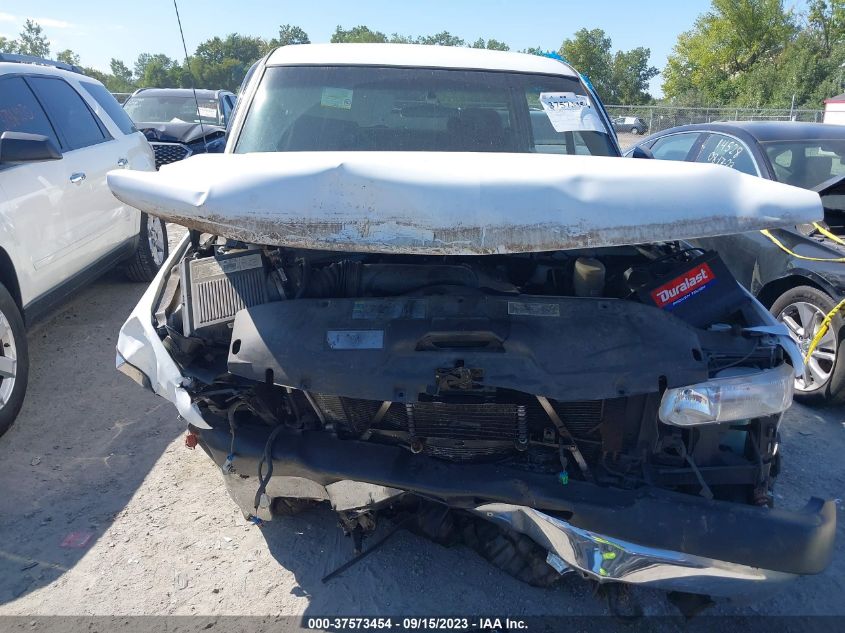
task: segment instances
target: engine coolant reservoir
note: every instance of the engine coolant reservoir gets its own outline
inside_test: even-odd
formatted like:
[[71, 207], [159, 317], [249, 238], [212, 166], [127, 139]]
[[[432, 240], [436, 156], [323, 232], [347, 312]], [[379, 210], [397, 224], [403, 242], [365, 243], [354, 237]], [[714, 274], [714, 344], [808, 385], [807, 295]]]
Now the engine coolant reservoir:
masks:
[[606, 270], [604, 265], [599, 259], [584, 257], [580, 257], [575, 261], [573, 275], [573, 283], [575, 295], [579, 297], [596, 297], [601, 296], [604, 290], [605, 282], [605, 274]]

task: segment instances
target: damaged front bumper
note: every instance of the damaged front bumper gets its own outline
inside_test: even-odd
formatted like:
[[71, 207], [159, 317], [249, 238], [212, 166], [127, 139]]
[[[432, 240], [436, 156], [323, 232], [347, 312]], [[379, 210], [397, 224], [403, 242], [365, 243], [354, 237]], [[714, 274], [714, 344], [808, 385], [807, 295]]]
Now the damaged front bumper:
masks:
[[[835, 531], [835, 504], [813, 498], [802, 511], [792, 512], [718, 501], [652, 488], [625, 490], [579, 481], [563, 484], [556, 477], [513, 470], [494, 464], [459, 464], [411, 454], [398, 447], [366, 442], [334, 439], [327, 434], [293, 431], [274, 444], [272, 458], [274, 475], [267, 484], [266, 499], [281, 497], [327, 501], [340, 512], [377, 508], [406, 494], [438, 500], [453, 508], [471, 513], [526, 535], [548, 551], [561, 569], [573, 571], [600, 582], [625, 582], [674, 591], [724, 596], [755, 593], [800, 575], [820, 573], [830, 561]], [[189, 383], [165, 347], [153, 326], [153, 316], [171, 269], [183, 258], [189, 243], [187, 237], [173, 252], [122, 328], [116, 350], [119, 370], [173, 403], [201, 445], [223, 471], [228, 490], [244, 512], [265, 519], [272, 518], [269, 504], [255, 498], [259, 485], [256, 474], [267, 443], [266, 432], [242, 430], [233, 445], [229, 430], [209, 426], [186, 388]], [[800, 356], [783, 329], [758, 303], [759, 333], [778, 337], [800, 369]]]
[[197, 406], [191, 402], [190, 394], [184, 389], [186, 379], [164, 346], [153, 326], [152, 317], [154, 308], [172, 268], [184, 255], [189, 245], [189, 239], [187, 235], [172, 252], [169, 258], [162, 266], [157, 276], [147, 289], [121, 329], [118, 340], [116, 355], [116, 369], [137, 383], [163, 397], [175, 405], [180, 416], [189, 424], [199, 428], [209, 428]]
[[[363, 442], [338, 441], [314, 432], [280, 436], [272, 452], [274, 474], [267, 486], [267, 496], [329, 501], [337, 512], [376, 508], [406, 493], [441, 500], [452, 508], [467, 511], [526, 535], [562, 561], [568, 569], [599, 582], [623, 582], [667, 590], [727, 597], [764, 593], [797, 576], [821, 572], [829, 562], [834, 541], [836, 517], [835, 503], [814, 498], [799, 512], [742, 505], [656, 489], [628, 491], [577, 481], [562, 482], [544, 475], [517, 472], [492, 464], [455, 464], [413, 455], [399, 448]], [[261, 504], [255, 510], [255, 497], [259, 484], [255, 474], [265, 446], [262, 435], [241, 433], [234, 443], [235, 461], [227, 465], [232, 437], [223, 430], [192, 429], [202, 447], [223, 470], [228, 491], [244, 513], [270, 520], [270, 508]]]

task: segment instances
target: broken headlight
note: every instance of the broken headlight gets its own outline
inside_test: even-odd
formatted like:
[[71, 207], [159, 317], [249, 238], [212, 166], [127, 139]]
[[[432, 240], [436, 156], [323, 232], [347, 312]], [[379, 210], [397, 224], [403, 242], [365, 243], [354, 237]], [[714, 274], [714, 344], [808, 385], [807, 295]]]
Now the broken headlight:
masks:
[[662, 398], [659, 414], [660, 420], [667, 424], [682, 427], [734, 421], [777, 414], [786, 410], [792, 402], [794, 379], [794, 371], [791, 366], [784, 364], [776, 368], [742, 375], [714, 379], [698, 384], [666, 390]]

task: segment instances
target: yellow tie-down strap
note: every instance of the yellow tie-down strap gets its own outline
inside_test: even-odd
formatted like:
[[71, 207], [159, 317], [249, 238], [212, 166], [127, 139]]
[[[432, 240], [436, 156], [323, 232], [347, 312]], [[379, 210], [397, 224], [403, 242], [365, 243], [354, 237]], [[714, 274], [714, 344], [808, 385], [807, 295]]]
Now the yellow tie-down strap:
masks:
[[[827, 333], [831, 321], [834, 315], [845, 307], [845, 299], [843, 299], [824, 317], [818, 331], [814, 336], [806, 353], [804, 359], [805, 363], [807, 362], [823, 337]], [[768, 230], [761, 230], [761, 233], [764, 235], [785, 252], [798, 259], [810, 261], [829, 262], [836, 262], [845, 263], [845, 257], [837, 258], [822, 258], [810, 257], [797, 254], [786, 246]], [[829, 239], [841, 245], [845, 245], [845, 240], [834, 234], [816, 221], [812, 225], [820, 233]]]

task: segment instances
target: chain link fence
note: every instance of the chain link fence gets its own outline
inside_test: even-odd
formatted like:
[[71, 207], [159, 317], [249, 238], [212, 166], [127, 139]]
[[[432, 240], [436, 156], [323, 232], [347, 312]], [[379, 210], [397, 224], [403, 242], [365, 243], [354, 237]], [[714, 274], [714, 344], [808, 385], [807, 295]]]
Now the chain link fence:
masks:
[[[645, 126], [644, 130], [638, 128], [638, 133], [653, 133], [677, 126], [698, 123], [707, 123], [723, 121], [786, 121], [821, 122], [823, 118], [823, 110], [795, 109], [765, 109], [714, 107], [708, 108], [653, 105], [632, 106], [618, 105], [606, 105], [607, 110], [612, 119], [624, 117], [635, 117], [640, 119]], [[624, 132], [630, 131], [621, 127], [617, 131]]]

